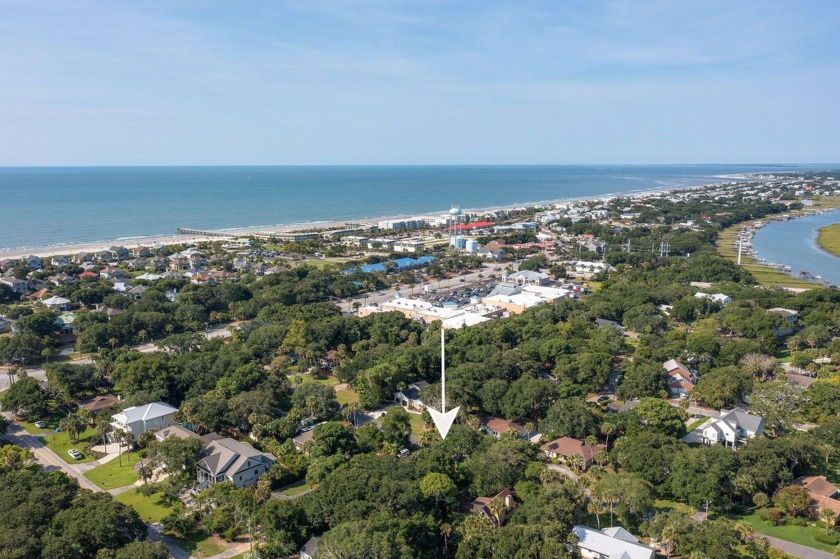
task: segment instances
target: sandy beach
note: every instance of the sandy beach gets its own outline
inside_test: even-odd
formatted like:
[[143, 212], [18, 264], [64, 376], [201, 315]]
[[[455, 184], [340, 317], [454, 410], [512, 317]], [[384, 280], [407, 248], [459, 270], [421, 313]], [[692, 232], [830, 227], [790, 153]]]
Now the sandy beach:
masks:
[[[290, 224], [281, 226], [256, 226], [234, 229], [208, 230], [215, 235], [178, 234], [82, 243], [72, 243], [48, 246], [0, 249], [0, 259], [15, 259], [34, 254], [43, 257], [59, 255], [70, 255], [82, 252], [94, 252], [107, 249], [112, 246], [122, 246], [129, 249], [142, 246], [188, 244], [223, 241], [256, 234], [260, 232], [272, 232], [276, 233], [335, 229], [345, 227], [348, 220]], [[483, 213], [514, 210], [518, 208], [540, 206], [548, 207], [583, 202], [602, 202], [621, 197], [643, 198], [674, 191], [683, 191], [711, 187], [718, 183], [682, 188], [667, 188], [585, 197], [580, 197], [538, 202], [525, 202], [503, 206], [468, 208], [461, 208], [464, 213]], [[443, 209], [434, 212], [403, 214], [399, 215], [358, 219], [353, 222], [365, 225], [376, 225], [378, 221], [393, 220], [417, 216], [434, 216], [446, 214], [447, 210]], [[743, 175], [736, 177], [742, 180], [750, 177]], [[733, 175], [719, 178], [737, 178]]]

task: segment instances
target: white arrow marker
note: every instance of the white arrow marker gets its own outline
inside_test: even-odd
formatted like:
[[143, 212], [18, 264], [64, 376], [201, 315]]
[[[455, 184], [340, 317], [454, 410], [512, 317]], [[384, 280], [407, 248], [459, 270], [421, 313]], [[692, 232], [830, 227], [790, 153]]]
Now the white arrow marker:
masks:
[[442, 438], [445, 439], [461, 406], [459, 406], [446, 413], [445, 373], [445, 342], [443, 325], [441, 325], [441, 394], [441, 411], [439, 412], [431, 407], [427, 407], [431, 417]]

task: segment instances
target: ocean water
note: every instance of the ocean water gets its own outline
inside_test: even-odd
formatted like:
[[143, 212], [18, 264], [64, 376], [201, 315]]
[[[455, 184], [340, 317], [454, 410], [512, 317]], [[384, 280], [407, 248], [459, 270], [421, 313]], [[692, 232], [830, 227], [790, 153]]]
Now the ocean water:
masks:
[[466, 209], [692, 186], [718, 181], [720, 175], [767, 171], [788, 171], [820, 167], [788, 165], [681, 165], [635, 166], [607, 165], [603, 166], [358, 166], [224, 167], [88, 167], [0, 168], [0, 249], [40, 247], [75, 243], [132, 239], [139, 237], [175, 234], [178, 227], [217, 229], [284, 225], [323, 221], [340, 221], [384, 216], [413, 215], [445, 210], [454, 204]]

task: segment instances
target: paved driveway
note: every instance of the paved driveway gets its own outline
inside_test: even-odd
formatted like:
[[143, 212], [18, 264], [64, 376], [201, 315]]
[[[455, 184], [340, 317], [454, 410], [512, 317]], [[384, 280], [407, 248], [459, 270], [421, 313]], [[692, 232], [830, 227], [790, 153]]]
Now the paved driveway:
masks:
[[761, 535], [770, 542], [771, 546], [777, 548], [794, 557], [805, 559], [835, 559], [835, 554], [819, 550], [768, 536]]

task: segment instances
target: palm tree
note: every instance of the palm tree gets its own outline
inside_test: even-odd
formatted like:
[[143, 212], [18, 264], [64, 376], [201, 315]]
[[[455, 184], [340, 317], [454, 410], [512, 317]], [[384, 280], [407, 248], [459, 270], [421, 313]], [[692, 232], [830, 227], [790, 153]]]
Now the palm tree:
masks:
[[597, 529], [600, 530], [600, 515], [606, 512], [606, 508], [604, 506], [600, 501], [596, 500], [590, 500], [587, 507], [589, 513], [596, 515]]
[[153, 471], [151, 466], [148, 462], [148, 460], [141, 460], [138, 470], [138, 475], [143, 481], [144, 485], [147, 485], [149, 479], [151, 478]]
[[111, 346], [111, 350], [114, 351], [115, 347], [119, 340], [113, 337], [108, 339], [108, 344]]
[[125, 431], [122, 435], [122, 439], [126, 447], [128, 455], [129, 462], [130, 464], [130, 455], [132, 447], [134, 443], [135, 437], [131, 431]]
[[348, 403], [347, 408], [349, 409], [353, 419], [353, 425], [355, 429], [357, 426], [357, 413], [359, 409], [359, 403], [355, 400]]
[[75, 444], [79, 442], [78, 436], [85, 428], [85, 423], [77, 414], [71, 414], [60, 421], [59, 426], [60, 429], [67, 432], [71, 443]]
[[583, 457], [577, 454], [573, 454], [568, 456], [566, 460], [567, 464], [578, 474], [585, 466], [585, 462]]
[[533, 422], [529, 421], [524, 426], [527, 432], [528, 439], [530, 440], [532, 436], [533, 431], [535, 430], [535, 426]]
[[832, 509], [828, 508], [822, 508], [819, 512], [819, 518], [826, 523], [826, 533], [828, 533], [834, 525], [837, 519], [837, 514]]
[[107, 434], [110, 432], [111, 428], [110, 424], [105, 420], [101, 420], [96, 426], [95, 428], [98, 439], [101, 440], [105, 449], [105, 453], [107, 454]]
[[609, 422], [605, 422], [601, 424], [600, 431], [605, 437], [605, 445], [609, 448], [609, 439], [611, 435], [615, 434], [616, 430], [615, 426]]
[[497, 524], [496, 525], [500, 527], [502, 524], [502, 515], [505, 508], [504, 502], [499, 498], [495, 498], [491, 500], [488, 506], [489, 510], [496, 520]]

